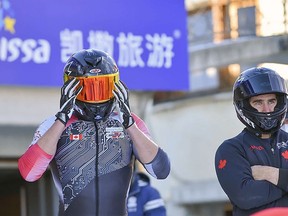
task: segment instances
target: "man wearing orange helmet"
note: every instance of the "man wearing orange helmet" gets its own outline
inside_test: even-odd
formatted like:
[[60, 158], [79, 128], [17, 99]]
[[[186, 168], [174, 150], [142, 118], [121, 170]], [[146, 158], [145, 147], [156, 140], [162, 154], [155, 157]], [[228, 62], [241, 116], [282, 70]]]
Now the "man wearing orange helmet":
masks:
[[126, 204], [129, 187], [132, 176], [135, 157], [143, 164], [149, 174], [158, 179], [165, 179], [170, 171], [170, 164], [167, 154], [150, 138], [148, 129], [143, 121], [136, 115], [130, 111], [128, 89], [119, 79], [119, 70], [114, 60], [104, 52], [92, 49], [78, 51], [68, 59], [64, 68], [64, 84], [61, 89], [60, 110], [56, 115], [46, 120], [40, 125], [35, 133], [32, 143], [24, 154], [19, 158], [18, 165], [22, 177], [26, 180], [32, 182], [40, 178], [50, 164], [54, 182], [59, 195], [59, 215], [79, 216], [102, 215], [116, 216], [127, 215]]

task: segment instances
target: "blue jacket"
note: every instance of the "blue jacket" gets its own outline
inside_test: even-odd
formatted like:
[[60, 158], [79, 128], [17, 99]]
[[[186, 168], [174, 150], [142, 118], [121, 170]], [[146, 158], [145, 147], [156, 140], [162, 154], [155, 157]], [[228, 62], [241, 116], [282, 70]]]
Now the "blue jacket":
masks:
[[134, 175], [134, 177], [129, 193], [128, 202], [127, 207], [128, 205], [128, 215], [131, 216], [166, 216], [166, 210], [163, 199], [161, 197], [158, 191], [158, 190], [151, 186], [149, 177], [143, 173], [138, 173]]

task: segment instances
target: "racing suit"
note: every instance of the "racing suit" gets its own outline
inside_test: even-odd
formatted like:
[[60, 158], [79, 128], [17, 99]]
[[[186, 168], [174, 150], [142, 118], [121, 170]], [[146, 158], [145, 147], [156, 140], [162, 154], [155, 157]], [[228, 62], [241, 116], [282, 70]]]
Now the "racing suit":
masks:
[[[94, 121], [86, 121], [79, 119], [74, 115], [70, 119], [57, 144], [57, 150], [55, 155], [50, 155], [43, 151], [37, 144], [38, 139], [48, 130], [55, 121], [55, 117], [48, 119], [41, 124], [35, 133], [33, 141], [27, 150], [20, 158], [18, 162], [19, 170], [24, 179], [31, 182], [40, 178], [50, 164], [51, 171], [55, 185], [59, 195], [59, 215], [68, 216], [116, 216], [127, 215], [126, 205], [127, 201], [127, 196], [132, 175], [134, 160], [138, 157], [133, 148], [133, 143], [125, 129], [119, 120], [117, 113], [113, 112], [104, 120]], [[170, 170], [170, 165], [169, 160], [165, 152], [160, 147], [156, 156], [150, 164], [144, 164], [145, 168], [150, 167], [150, 173], [157, 178], [166, 178]], [[147, 135], [148, 129], [140, 118], [133, 114], [137, 126]]]
[[[288, 138], [288, 133], [281, 130], [274, 134], [268, 139], [261, 139], [246, 129], [244, 129], [240, 134], [233, 138], [224, 141], [219, 147], [215, 156], [215, 168], [219, 182], [225, 192], [228, 196], [233, 206], [233, 216], [247, 216], [264, 209], [275, 207], [283, 207], [288, 206]], [[262, 165], [280, 168], [278, 184], [275, 185], [265, 180], [254, 180], [251, 168], [254, 165]]]

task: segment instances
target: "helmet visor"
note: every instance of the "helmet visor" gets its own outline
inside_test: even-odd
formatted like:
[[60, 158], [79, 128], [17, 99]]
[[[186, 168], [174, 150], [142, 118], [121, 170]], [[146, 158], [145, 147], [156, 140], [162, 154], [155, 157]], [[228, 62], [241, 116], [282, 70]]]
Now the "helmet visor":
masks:
[[[96, 76], [82, 77], [75, 77], [76, 79], [80, 81], [79, 85], [80, 86], [84, 87], [77, 97], [77, 100], [90, 103], [100, 103], [105, 102], [113, 98], [114, 97], [113, 92], [114, 88], [114, 84], [119, 82], [119, 73], [113, 73], [115, 74], [100, 75]], [[73, 77], [65, 76], [65, 80], [71, 78]]]
[[248, 80], [242, 82], [242, 91], [244, 96], [248, 97], [261, 94], [274, 93], [286, 93], [286, 88], [284, 80], [280, 77], [273, 74], [263, 74], [253, 77]]

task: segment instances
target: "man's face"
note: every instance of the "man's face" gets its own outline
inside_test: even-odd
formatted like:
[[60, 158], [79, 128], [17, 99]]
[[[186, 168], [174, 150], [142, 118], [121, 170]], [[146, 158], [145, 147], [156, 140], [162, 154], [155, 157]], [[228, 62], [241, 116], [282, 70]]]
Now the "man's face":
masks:
[[262, 94], [264, 95], [259, 95], [251, 97], [249, 100], [250, 105], [254, 108], [259, 112], [267, 113], [269, 112], [273, 112], [276, 105], [277, 105], [277, 101], [276, 94]]

